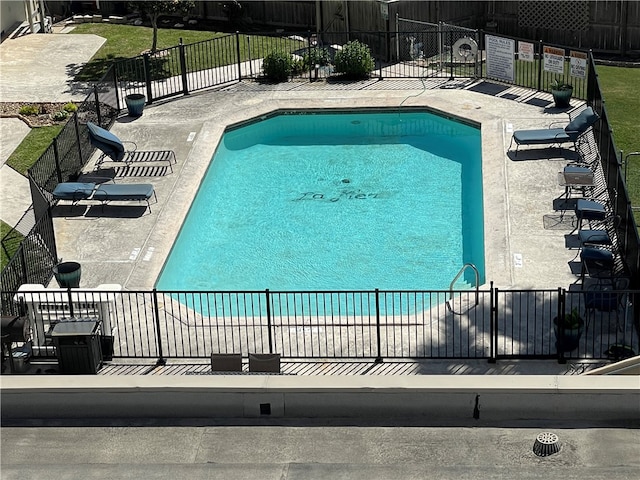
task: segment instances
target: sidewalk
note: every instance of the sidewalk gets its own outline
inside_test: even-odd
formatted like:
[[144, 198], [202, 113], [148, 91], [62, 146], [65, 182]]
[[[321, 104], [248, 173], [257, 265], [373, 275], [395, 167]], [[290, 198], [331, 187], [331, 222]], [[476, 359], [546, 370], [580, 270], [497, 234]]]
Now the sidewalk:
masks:
[[[103, 44], [106, 39], [93, 35], [53, 34], [38, 34], [25, 36], [3, 42], [0, 46], [0, 102], [53, 102], [80, 101], [85, 98], [87, 85], [73, 82], [74, 75], [83, 64], [90, 60]], [[0, 121], [0, 219], [13, 227], [29, 208], [31, 204], [31, 196], [27, 179], [5, 164], [7, 159], [29, 133], [30, 128], [19, 119], [3, 117]]]

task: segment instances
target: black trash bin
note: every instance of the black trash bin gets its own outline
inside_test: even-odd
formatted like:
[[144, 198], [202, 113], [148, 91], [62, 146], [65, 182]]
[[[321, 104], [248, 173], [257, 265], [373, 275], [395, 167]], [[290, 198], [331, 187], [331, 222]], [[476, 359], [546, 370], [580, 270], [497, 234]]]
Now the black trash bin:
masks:
[[93, 321], [64, 321], [55, 325], [51, 335], [54, 341], [60, 372], [64, 374], [96, 374], [102, 365], [102, 355], [99, 331], [99, 322]]
[[126, 103], [129, 115], [134, 117], [138, 117], [142, 115], [146, 99], [143, 94], [130, 94], [125, 96], [125, 103]]
[[81, 265], [76, 262], [63, 262], [53, 267], [53, 272], [58, 284], [61, 288], [68, 288], [66, 287], [77, 288], [80, 286], [81, 270]]

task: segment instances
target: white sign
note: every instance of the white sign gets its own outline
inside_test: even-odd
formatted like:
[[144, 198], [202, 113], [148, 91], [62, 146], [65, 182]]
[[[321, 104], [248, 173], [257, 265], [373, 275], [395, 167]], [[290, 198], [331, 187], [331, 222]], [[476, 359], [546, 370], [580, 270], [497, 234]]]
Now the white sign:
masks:
[[523, 61], [534, 62], [534, 45], [533, 43], [518, 41], [518, 59]]
[[586, 78], [587, 60], [587, 53], [584, 52], [570, 51], [570, 75], [573, 77], [582, 78]]
[[514, 60], [515, 44], [515, 40], [491, 35], [485, 35], [486, 57], [487, 69], [486, 73], [487, 77], [509, 82], [514, 82], [515, 78], [515, 64]]
[[549, 72], [559, 74], [564, 74], [564, 56], [565, 52], [564, 49], [546, 46], [543, 46], [543, 70]]

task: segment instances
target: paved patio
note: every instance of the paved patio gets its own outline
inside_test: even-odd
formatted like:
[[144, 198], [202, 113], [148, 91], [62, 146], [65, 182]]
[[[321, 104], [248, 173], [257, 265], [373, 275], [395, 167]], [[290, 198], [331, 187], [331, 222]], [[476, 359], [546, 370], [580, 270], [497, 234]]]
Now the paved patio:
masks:
[[251, 82], [245, 82], [217, 91], [204, 92], [148, 106], [140, 118], [121, 116], [111, 130], [122, 139], [135, 139], [139, 149], [174, 149], [178, 160], [173, 173], [144, 179], [132, 175], [118, 182], [152, 182], [159, 200], [148, 212], [133, 206], [81, 207], [58, 206], [55, 223], [59, 255], [66, 261], [79, 261], [83, 267], [82, 286], [92, 287], [106, 283], [120, 283], [128, 290], [151, 289], [170, 250], [226, 125], [262, 115], [277, 109], [310, 108], [412, 107], [421, 106], [466, 118], [480, 124], [482, 129], [486, 278], [500, 288], [566, 288], [577, 280], [568, 265], [576, 253], [565, 248], [565, 236], [571, 229], [570, 215], [562, 224], [548, 226], [544, 221], [554, 215], [553, 201], [565, 191], [557, 182], [557, 173], [574, 154], [566, 149], [549, 149], [529, 154], [523, 151], [515, 162], [506, 154], [513, 129], [545, 127], [554, 122], [567, 120], [569, 114], [554, 109], [549, 95], [520, 88], [507, 88], [484, 83], [465, 83], [460, 81], [430, 80], [423, 83], [418, 80], [373, 80], [354, 85], [333, 85], [325, 83], [288, 83], [269, 87]]

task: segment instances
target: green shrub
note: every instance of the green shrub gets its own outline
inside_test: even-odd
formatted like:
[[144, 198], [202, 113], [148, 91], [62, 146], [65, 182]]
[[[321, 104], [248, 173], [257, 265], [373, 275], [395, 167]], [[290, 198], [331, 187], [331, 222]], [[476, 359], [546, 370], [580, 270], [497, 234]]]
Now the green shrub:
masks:
[[55, 112], [52, 116], [53, 120], [57, 121], [61, 121], [65, 120], [68, 116], [68, 112], [64, 110], [60, 110], [62, 111]]
[[25, 105], [21, 107], [20, 106], [19, 113], [22, 115], [36, 115], [40, 112], [38, 106], [34, 105]]
[[303, 59], [293, 59], [292, 64], [292, 73], [294, 76], [303, 74], [304, 72], [308, 71], [308, 68]]
[[65, 112], [72, 113], [76, 111], [77, 111], [78, 108], [76, 104], [72, 102], [69, 102], [64, 105], [63, 109]]
[[351, 78], [366, 78], [374, 68], [374, 62], [369, 47], [356, 40], [344, 44], [342, 50], [337, 51], [334, 60], [336, 73], [342, 73]]
[[309, 52], [304, 54], [304, 63], [307, 68], [313, 68], [317, 65], [322, 66], [328, 66], [331, 62], [331, 58], [329, 52], [326, 48], [314, 47]]
[[269, 79], [278, 82], [287, 80], [292, 73], [293, 69], [293, 57], [289, 54], [282, 52], [271, 52], [264, 57], [263, 66], [264, 75]]

